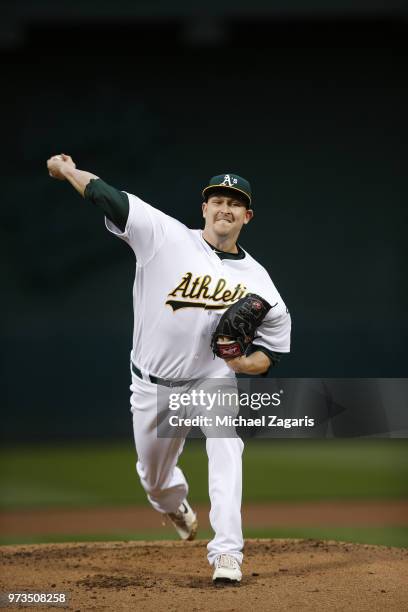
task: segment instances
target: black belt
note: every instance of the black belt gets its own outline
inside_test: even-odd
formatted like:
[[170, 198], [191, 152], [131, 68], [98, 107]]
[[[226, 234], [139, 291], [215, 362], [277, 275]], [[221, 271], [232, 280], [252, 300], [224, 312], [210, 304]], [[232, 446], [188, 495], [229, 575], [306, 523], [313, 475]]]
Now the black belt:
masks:
[[[150, 381], [154, 384], [160, 385], [168, 387], [174, 387], [178, 386], [185, 385], [192, 382], [189, 378], [189, 380], [164, 379], [149, 374], [148, 377]], [[131, 367], [134, 374], [143, 380], [143, 376], [139, 368], [138, 369], [132, 361]]]

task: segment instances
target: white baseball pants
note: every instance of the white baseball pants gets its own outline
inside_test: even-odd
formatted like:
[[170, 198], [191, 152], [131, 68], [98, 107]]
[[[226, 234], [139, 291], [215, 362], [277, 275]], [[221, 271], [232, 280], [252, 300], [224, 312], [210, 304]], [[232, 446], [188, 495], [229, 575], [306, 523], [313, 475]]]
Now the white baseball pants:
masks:
[[[177, 465], [177, 460], [183, 449], [185, 438], [191, 428], [186, 428], [182, 433], [184, 437], [157, 438], [157, 420], [158, 404], [161, 400], [157, 392], [157, 385], [140, 379], [132, 373], [131, 398], [131, 408], [136, 449], [138, 457], [136, 469], [148, 498], [153, 508], [162, 513], [175, 512], [188, 495], [188, 484], [182, 471]], [[209, 492], [211, 505], [210, 522], [215, 535], [208, 545], [208, 561], [212, 565], [217, 555], [223, 553], [231, 554], [242, 564], [242, 555], [243, 542], [241, 518], [242, 482], [242, 453], [245, 443], [238, 437], [214, 438], [206, 437], [206, 449], [208, 457]]]

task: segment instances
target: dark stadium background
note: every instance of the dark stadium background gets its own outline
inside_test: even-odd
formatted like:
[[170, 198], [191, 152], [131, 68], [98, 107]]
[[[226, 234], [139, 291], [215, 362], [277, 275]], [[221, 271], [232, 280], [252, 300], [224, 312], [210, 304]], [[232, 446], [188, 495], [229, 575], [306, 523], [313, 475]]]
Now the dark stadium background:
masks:
[[407, 5], [403, 2], [305, 2], [250, 3], [208, 2], [200, 10], [186, 2], [158, 3], [153, 10], [146, 2], [93, 2], [76, 3], [3, 3], [4, 18], [0, 32], [2, 147], [1, 240], [2, 314], [1, 318], [2, 438], [8, 441], [129, 436], [129, 354], [131, 342], [134, 257], [129, 248], [106, 232], [100, 212], [82, 200], [69, 185], [50, 180], [45, 167], [46, 158], [61, 151], [71, 154], [79, 168], [94, 172], [113, 185], [136, 194], [192, 227], [200, 227], [200, 192], [210, 175], [234, 171], [252, 181], [256, 218], [243, 233], [241, 244], [267, 268], [293, 315], [293, 351], [279, 366], [280, 377], [405, 377], [407, 372], [406, 196], [407, 134]]

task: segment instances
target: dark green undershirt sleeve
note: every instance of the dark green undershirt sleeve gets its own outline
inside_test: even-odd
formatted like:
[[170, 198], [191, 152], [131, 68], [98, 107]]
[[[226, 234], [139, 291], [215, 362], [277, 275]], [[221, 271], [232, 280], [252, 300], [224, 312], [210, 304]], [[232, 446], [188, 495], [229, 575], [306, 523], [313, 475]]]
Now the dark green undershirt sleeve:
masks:
[[107, 218], [123, 232], [125, 231], [127, 221], [129, 213], [129, 202], [127, 194], [109, 185], [99, 178], [97, 179], [91, 179], [87, 185], [84, 192], [84, 197], [100, 208], [104, 213]]

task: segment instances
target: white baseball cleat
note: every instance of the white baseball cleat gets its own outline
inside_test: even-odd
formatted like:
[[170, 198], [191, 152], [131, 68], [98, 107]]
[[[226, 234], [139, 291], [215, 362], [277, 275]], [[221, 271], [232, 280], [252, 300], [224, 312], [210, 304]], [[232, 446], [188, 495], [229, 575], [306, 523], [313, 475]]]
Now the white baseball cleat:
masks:
[[186, 500], [183, 501], [175, 513], [166, 513], [174, 525], [177, 532], [182, 540], [187, 540], [192, 541], [195, 537], [197, 532], [198, 526], [197, 516], [196, 515]]
[[223, 583], [233, 583], [240, 582], [242, 578], [242, 574], [239, 563], [232, 555], [226, 554], [221, 554], [216, 557], [214, 564], [215, 570], [213, 574], [213, 580], [214, 584]]

